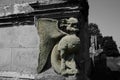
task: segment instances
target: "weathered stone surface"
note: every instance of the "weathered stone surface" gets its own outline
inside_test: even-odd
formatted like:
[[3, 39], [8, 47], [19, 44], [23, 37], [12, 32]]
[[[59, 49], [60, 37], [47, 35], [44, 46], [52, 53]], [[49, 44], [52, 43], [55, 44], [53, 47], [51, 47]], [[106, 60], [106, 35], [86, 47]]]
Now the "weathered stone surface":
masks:
[[14, 32], [14, 28], [12, 27], [13, 28], [7, 27], [9, 28], [0, 28], [0, 48], [6, 48], [15, 47], [16, 38], [17, 38]]
[[38, 60], [38, 55], [39, 49], [37, 48], [16, 48], [12, 49], [12, 69], [10, 70], [14, 71], [26, 73], [36, 73], [36, 71]]
[[[76, 36], [77, 31], [79, 31], [79, 29], [77, 25], [78, 21], [76, 18], [70, 17], [72, 18], [69, 18], [67, 23], [66, 26], [66, 30], [69, 31], [70, 34], [68, 34], [59, 41], [58, 46], [55, 46], [52, 51], [51, 58], [51, 63], [53, 67], [57, 73], [61, 73], [61, 75], [63, 75], [70, 74], [68, 75], [75, 74], [76, 74], [80, 71], [75, 67], [77, 66], [75, 61], [76, 55], [77, 53], [78, 55], [80, 45], [80, 41], [79, 37]], [[74, 26], [71, 25], [75, 24], [74, 25]], [[60, 58], [60, 59], [58, 58], [59, 56]]]
[[[38, 40], [36, 31], [34, 29], [36, 28], [31, 26], [16, 26], [18, 27], [8, 28], [4, 28], [5, 30], [1, 35], [1, 48], [6, 48], [6, 47], [11, 49], [12, 47], [12, 51], [10, 52], [12, 60], [12, 62], [10, 59], [10, 61], [12, 64], [11, 68], [12, 71], [16, 71], [26, 73], [36, 73], [35, 71], [37, 64], [38, 56], [37, 58], [38, 54], [36, 53], [40, 51], [34, 50], [37, 46], [38, 48]], [[80, 35], [79, 36], [83, 38], [82, 41], [83, 45], [82, 43], [83, 48], [81, 48], [81, 53], [83, 53], [86, 60], [87, 60], [86, 55], [88, 56], [87, 52], [88, 54], [87, 41], [84, 39], [88, 39], [84, 36], [86, 35], [87, 37], [87, 34], [86, 31], [82, 30], [81, 31], [82, 34]], [[61, 77], [60, 77], [57, 75], [55, 75], [55, 77], [53, 72], [53, 76], [49, 76], [45, 77], [46, 76], [45, 73], [44, 73], [42, 78], [41, 79], [43, 78], [45, 80], [45, 79], [47, 80], [51, 79], [54, 80], [54, 79], [58, 80], [58, 79], [62, 80], [63, 77], [63, 80], [64, 80], [63, 76]], [[54, 0], [39, 0], [44, 2], [44, 1], [49, 3], [51, 1], [56, 1]], [[85, 26], [85, 22], [83, 21], [81, 26], [83, 27]], [[71, 78], [67, 78], [69, 79], [65, 78], [68, 80], [72, 79], [72, 80], [76, 79], [73, 77]], [[62, 1], [64, 0], [56, 0], [57, 2]], [[51, 37], [53, 38], [56, 36], [54, 35]], [[84, 15], [82, 15], [83, 17], [84, 19]], [[50, 40], [53, 41], [54, 43], [54, 40]], [[51, 24], [47, 25], [49, 26]], [[50, 29], [48, 27], [46, 28]], [[52, 32], [54, 29], [52, 30], [51, 28]], [[49, 46], [49, 45], [50, 44], [46, 45]], [[7, 33], [5, 32], [8, 31]], [[84, 13], [83, 11], [82, 13]], [[86, 34], [84, 34], [85, 32]], [[35, 52], [35, 56], [34, 54]], [[86, 66], [85, 64], [84, 66]], [[83, 80], [82, 78], [81, 80]], [[86, 22], [87, 24], [87, 21]], [[34, 32], [35, 31], [35, 34]]]
[[35, 80], [90, 80], [88, 79], [87, 78], [86, 76], [83, 76], [83, 74], [77, 75], [76, 76], [74, 75], [65, 76], [61, 76], [61, 75], [56, 73], [52, 68], [48, 69], [47, 71], [43, 72], [42, 73], [37, 75], [35, 78]]
[[9, 71], [11, 67], [11, 49], [9, 48], [2, 48], [4, 49], [0, 49], [0, 71]]
[[38, 1], [43, 3], [48, 2], [46, 3], [53, 2], [55, 3], [56, 1], [57, 3], [65, 0], [33, 0], [35, 1], [31, 0], [2, 0], [0, 4], [0, 6], [7, 5], [9, 5], [11, 2], [11, 4], [15, 2], [16, 3], [29, 2], [31, 2]]
[[36, 76], [35, 80], [65, 80], [65, 77], [62, 76], [55, 73], [53, 69], [52, 68]]
[[4, 77], [0, 77], [0, 80], [29, 80], [31, 79], [26, 79], [14, 78], [10, 78]]
[[39, 37], [38, 36], [36, 27], [33, 25], [26, 25], [24, 26], [15, 26], [17, 27], [15, 31], [15, 33], [16, 33], [18, 37], [17, 38], [17, 43], [19, 47], [34, 47], [32, 48], [40, 46], [39, 45]]
[[43, 77], [39, 79], [35, 79], [38, 80], [65, 80], [65, 78], [61, 76], [55, 75], [57, 76], [51, 75], [45, 75], [47, 76], [43, 76]]
[[26, 26], [20, 25], [22, 26], [17, 26], [2, 28], [0, 28], [0, 71], [11, 71], [27, 73], [36, 73], [36, 70], [38, 61], [39, 49], [38, 50], [39, 44], [39, 39], [36, 28], [34, 25], [24, 25]]
[[39, 36], [38, 38], [36, 27], [33, 25], [27, 25], [23, 26], [17, 26], [5, 28], [0, 28], [0, 48], [9, 48], [24, 47], [34, 47], [32, 48], [37, 47], [39, 46]]
[[25, 74], [20, 72], [16, 72], [4, 71], [5, 72], [0, 72], [0, 80], [34, 80], [35, 79], [35, 75], [31, 74]]

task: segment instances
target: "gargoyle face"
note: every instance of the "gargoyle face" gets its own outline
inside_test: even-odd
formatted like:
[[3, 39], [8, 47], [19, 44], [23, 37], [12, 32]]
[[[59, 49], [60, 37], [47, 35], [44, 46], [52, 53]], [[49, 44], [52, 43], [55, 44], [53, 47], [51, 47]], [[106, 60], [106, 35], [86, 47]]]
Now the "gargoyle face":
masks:
[[66, 30], [68, 31], [72, 31], [76, 32], [79, 31], [78, 24], [78, 20], [76, 18], [72, 17], [68, 19], [67, 22], [67, 26]]

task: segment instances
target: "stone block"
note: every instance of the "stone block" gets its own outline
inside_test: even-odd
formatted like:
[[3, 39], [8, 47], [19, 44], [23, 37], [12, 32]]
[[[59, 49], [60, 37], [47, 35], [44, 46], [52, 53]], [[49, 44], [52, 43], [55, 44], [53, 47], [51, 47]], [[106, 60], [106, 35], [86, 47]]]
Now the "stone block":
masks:
[[36, 27], [33, 25], [27, 25], [23, 26], [18, 26], [20, 27], [16, 28], [16, 31], [15, 29], [17, 36], [18, 34], [17, 42], [18, 40], [17, 44], [18, 42], [19, 47], [30, 47], [28, 48], [33, 47], [38, 47], [39, 45], [39, 37], [38, 36]]
[[0, 71], [10, 71], [11, 67], [11, 48], [2, 48], [4, 49], [0, 49]]
[[0, 29], [0, 48], [9, 48], [24, 47], [39, 47], [39, 37], [38, 36], [36, 27], [33, 25], [26, 25], [24, 26], [15, 26], [11, 27], [3, 28]]
[[27, 73], [30, 74], [28, 73], [32, 74], [36, 73], [37, 65], [38, 65], [38, 61], [39, 49], [37, 48], [15, 48], [13, 49], [12, 50], [12, 69], [10, 70], [17, 72]]
[[17, 45], [15, 44], [17, 37], [15, 31], [16, 30], [12, 27], [8, 27], [6, 28], [0, 28], [0, 48], [6, 48], [15, 47]]

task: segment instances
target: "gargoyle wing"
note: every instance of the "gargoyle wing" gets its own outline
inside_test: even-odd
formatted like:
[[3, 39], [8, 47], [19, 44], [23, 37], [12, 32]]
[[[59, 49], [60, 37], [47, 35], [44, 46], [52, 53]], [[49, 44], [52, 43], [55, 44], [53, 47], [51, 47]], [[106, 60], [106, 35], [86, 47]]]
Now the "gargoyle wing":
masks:
[[38, 62], [38, 66], [37, 70], [39, 74], [43, 69], [43, 68], [49, 64], [46, 63], [50, 62], [50, 56], [48, 55], [50, 55], [52, 50], [54, 46], [62, 37], [66, 35], [67, 34], [59, 29], [58, 28], [58, 21], [54, 19], [45, 18], [41, 18], [39, 19], [37, 24], [38, 24], [37, 28], [40, 39], [40, 50]]

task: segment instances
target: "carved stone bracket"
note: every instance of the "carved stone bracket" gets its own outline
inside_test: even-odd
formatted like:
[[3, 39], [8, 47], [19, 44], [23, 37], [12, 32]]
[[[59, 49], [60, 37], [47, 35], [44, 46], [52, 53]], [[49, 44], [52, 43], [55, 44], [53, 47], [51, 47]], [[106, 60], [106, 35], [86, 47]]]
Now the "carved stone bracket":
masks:
[[[86, 76], [89, 70], [89, 49], [89, 43], [87, 30], [88, 18], [88, 4], [86, 0], [76, 0], [76, 2], [69, 1], [61, 2], [63, 3], [48, 4], [44, 5], [44, 4], [41, 5], [37, 3], [37, 6], [36, 6], [32, 4], [32, 8], [33, 6], [36, 10], [35, 14], [37, 15], [35, 17], [37, 22], [36, 23], [37, 28], [40, 39], [40, 51], [38, 63], [38, 69], [37, 67], [38, 73], [39, 73], [49, 69], [52, 66], [57, 73], [64, 75], [62, 68], [65, 65], [63, 64], [68, 65], [70, 61], [72, 67], [70, 68], [72, 69], [74, 68], [73, 72], [69, 71], [70, 70], [69, 68], [67, 73], [64, 74], [73, 74], [71, 75], [77, 74], [81, 74]], [[68, 35], [67, 37], [73, 36], [71, 37], [76, 39], [70, 39], [68, 40], [71, 41], [73, 40], [73, 44], [77, 41], [79, 42], [75, 44], [79, 44], [81, 45], [77, 46], [77, 51], [75, 48], [74, 52], [68, 50], [67, 54], [68, 53], [78, 53], [74, 55], [72, 54], [68, 55], [69, 56], [71, 55], [71, 57], [66, 57], [62, 56], [66, 53], [66, 50], [59, 50], [58, 47], [61, 44], [59, 43], [66, 35]], [[75, 35], [71, 35], [71, 33], [73, 34], [76, 27], [73, 27], [73, 25], [74, 23], [71, 24], [72, 26], [72, 28], [67, 26], [69, 25], [68, 21], [66, 23], [63, 21], [69, 20], [70, 17], [73, 17], [77, 19], [78, 20], [77, 25], [79, 31], [75, 32], [76, 36]], [[60, 26], [65, 27], [65, 28], [60, 29]], [[58, 63], [54, 63], [55, 60]], [[62, 24], [60, 23], [65, 23], [65, 24], [60, 25]], [[71, 29], [74, 31], [69, 31]], [[80, 62], [84, 61], [83, 62], [83, 63]], [[68, 30], [63, 30], [66, 29]], [[76, 56], [75, 58], [73, 57]], [[67, 59], [68, 61], [65, 60]], [[70, 59], [71, 61], [68, 60]], [[63, 62], [64, 64], [61, 63]], [[64, 39], [63, 41], [65, 41]], [[76, 40], [75, 42], [74, 41], [75, 40]], [[58, 55], [59, 53], [59, 57]], [[40, 14], [37, 14], [38, 13]]]

